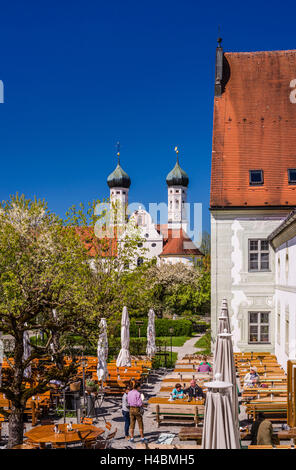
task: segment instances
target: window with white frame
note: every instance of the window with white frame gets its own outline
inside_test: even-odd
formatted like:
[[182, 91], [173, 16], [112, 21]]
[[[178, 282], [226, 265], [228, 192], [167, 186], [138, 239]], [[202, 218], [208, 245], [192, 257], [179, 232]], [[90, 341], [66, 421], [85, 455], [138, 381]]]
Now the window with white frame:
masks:
[[249, 248], [248, 252], [249, 262], [249, 272], [269, 271], [269, 244], [267, 240], [263, 239], [249, 239]]
[[270, 327], [269, 322], [269, 316], [270, 312], [249, 312], [249, 343], [253, 344], [256, 343], [270, 343], [269, 336], [269, 331]]

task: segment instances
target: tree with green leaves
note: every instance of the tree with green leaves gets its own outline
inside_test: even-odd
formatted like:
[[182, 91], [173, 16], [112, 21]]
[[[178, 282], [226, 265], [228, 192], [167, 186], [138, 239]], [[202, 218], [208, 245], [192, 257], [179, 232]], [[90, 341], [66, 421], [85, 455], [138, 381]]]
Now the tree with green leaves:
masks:
[[[7, 359], [10, 367], [3, 375], [3, 382], [0, 390], [11, 403], [11, 410], [9, 414], [9, 448], [23, 441], [23, 418], [27, 400], [31, 397], [48, 390], [49, 381], [54, 378], [66, 384], [76, 372], [75, 362], [67, 367], [63, 362], [63, 356], [67, 343], [67, 337], [83, 329], [84, 317], [95, 308], [94, 298], [91, 294], [89, 287], [93, 276], [87, 251], [76, 231], [48, 209], [44, 201], [27, 199], [23, 196], [16, 195], [1, 203], [0, 212], [0, 331], [14, 338], [14, 348], [12, 357]], [[24, 354], [24, 337], [27, 333], [36, 334], [39, 330], [45, 333], [46, 342], [42, 345], [31, 344], [31, 351], [29, 355]], [[52, 358], [51, 366], [42, 365], [41, 359], [45, 359]], [[24, 372], [31, 367], [31, 378]]]
[[208, 284], [206, 275], [203, 267], [199, 268], [194, 266], [189, 266], [181, 263], [171, 264], [166, 263], [152, 266], [147, 269], [147, 290], [150, 295], [150, 301], [151, 305], [155, 310], [159, 316], [170, 316], [171, 314], [184, 315], [190, 315], [200, 313], [201, 308], [207, 303], [210, 297], [210, 285]]
[[[93, 273], [89, 286], [90, 295], [94, 298], [96, 307], [87, 316], [87, 326], [80, 334], [93, 344], [96, 339], [96, 326], [102, 316], [108, 320], [108, 329], [111, 334], [114, 327], [120, 320], [123, 306], [127, 306], [131, 315], [137, 315], [140, 311], [143, 316], [146, 307], [145, 296], [140, 294], [144, 289], [146, 282], [145, 272], [150, 263], [146, 258], [146, 250], [143, 244], [143, 239], [138, 228], [132, 219], [124, 224], [114, 224], [116, 211], [122, 209], [117, 207], [115, 203], [109, 204], [105, 201], [101, 204], [97, 200], [85, 207], [82, 203], [78, 208], [73, 205], [67, 213], [67, 224], [77, 228], [88, 252]], [[137, 260], [140, 257], [144, 263], [137, 267]]]

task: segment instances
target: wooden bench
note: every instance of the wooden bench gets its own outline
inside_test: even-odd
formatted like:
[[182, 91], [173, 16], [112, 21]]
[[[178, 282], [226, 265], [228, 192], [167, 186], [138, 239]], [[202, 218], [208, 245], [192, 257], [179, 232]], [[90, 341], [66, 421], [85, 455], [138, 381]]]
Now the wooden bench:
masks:
[[185, 449], [198, 449], [202, 447], [200, 445], [192, 444], [180, 445], [182, 444], [166, 444], [148, 443], [137, 443], [136, 445], [136, 449]]
[[246, 405], [246, 412], [249, 417], [255, 421], [257, 413], [262, 412], [267, 416], [268, 416], [271, 421], [287, 421], [287, 402], [280, 402], [274, 401], [276, 402], [261, 402], [263, 403], [255, 402], [257, 403], [251, 402]]
[[201, 444], [202, 438], [203, 429], [200, 427], [184, 427], [180, 429], [179, 434], [178, 436], [180, 441], [186, 441], [195, 440], [197, 444]]
[[204, 415], [204, 400], [192, 400], [190, 403], [186, 400], [176, 400], [173, 402], [169, 402], [168, 398], [160, 397], [153, 397], [148, 401], [149, 409], [155, 416], [158, 427], [160, 426], [160, 424], [167, 420], [178, 422], [178, 424], [183, 424], [184, 420], [186, 422], [193, 420], [196, 426]]
[[252, 450], [261, 449], [294, 449], [294, 447], [290, 445], [274, 445], [276, 446], [268, 445], [250, 445], [249, 444], [248, 449], [254, 449]]

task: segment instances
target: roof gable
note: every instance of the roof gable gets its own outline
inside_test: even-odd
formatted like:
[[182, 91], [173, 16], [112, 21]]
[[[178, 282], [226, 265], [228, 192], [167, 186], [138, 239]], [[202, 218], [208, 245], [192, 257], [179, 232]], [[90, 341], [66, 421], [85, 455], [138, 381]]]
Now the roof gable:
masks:
[[[224, 61], [227, 65], [227, 78], [222, 95], [214, 98], [214, 114], [212, 156], [211, 194], [210, 207], [265, 206], [296, 206], [296, 186], [288, 183], [288, 168], [296, 168], [296, 50], [282, 51], [239, 53], [224, 53]], [[263, 169], [264, 184], [256, 187], [249, 185], [249, 173], [250, 169]]]

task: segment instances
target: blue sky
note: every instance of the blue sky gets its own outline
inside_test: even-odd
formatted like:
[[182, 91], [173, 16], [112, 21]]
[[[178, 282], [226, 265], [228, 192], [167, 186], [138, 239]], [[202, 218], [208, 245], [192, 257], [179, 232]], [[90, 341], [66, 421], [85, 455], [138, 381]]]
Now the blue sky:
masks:
[[116, 141], [121, 140], [121, 164], [131, 178], [130, 200], [144, 203], [167, 201], [166, 175], [175, 164], [174, 145], [180, 147], [180, 163], [190, 177], [189, 201], [203, 203], [203, 229], [210, 230], [209, 200], [215, 53], [218, 25], [220, 25], [224, 51], [292, 49], [296, 46], [295, 23], [295, 7], [292, 2], [268, 2], [268, 8], [258, 2], [243, 2], [153, 1], [79, 1], [16, 1], [2, 3], [0, 19], [0, 78], [4, 83], [5, 103], [0, 105], [0, 142], [1, 170], [0, 200], [6, 199], [17, 191], [29, 197], [36, 196], [47, 200], [51, 209], [62, 215], [70, 205], [108, 196], [107, 177], [116, 165]]

